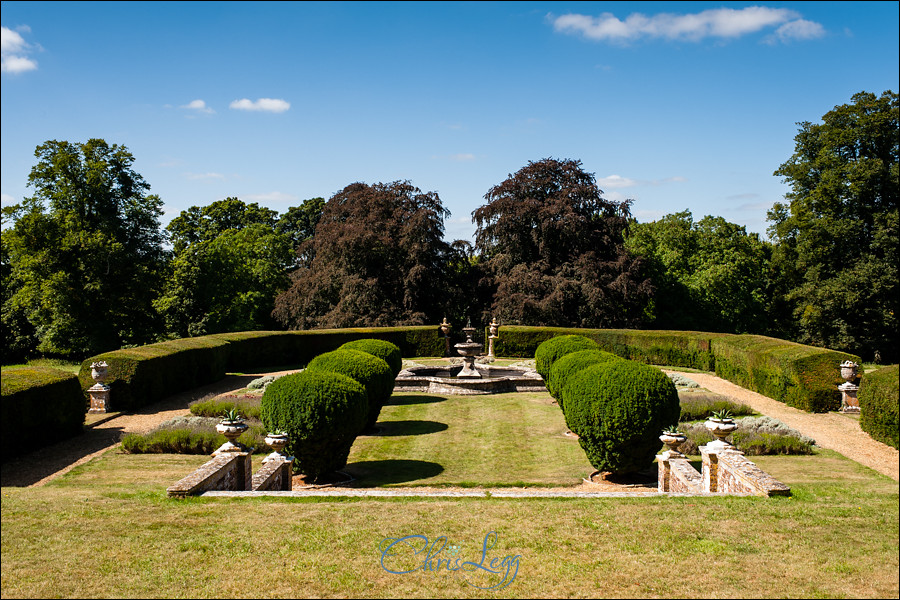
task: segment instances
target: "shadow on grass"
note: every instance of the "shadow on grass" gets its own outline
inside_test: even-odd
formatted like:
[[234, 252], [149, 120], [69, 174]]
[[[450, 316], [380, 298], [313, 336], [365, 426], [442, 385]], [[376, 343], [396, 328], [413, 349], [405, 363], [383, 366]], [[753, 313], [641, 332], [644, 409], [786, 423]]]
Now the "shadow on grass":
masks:
[[385, 403], [385, 406], [395, 406], [421, 404], [442, 402], [446, 400], [446, 398], [438, 396], [422, 395], [413, 395], [399, 394], [391, 397], [388, 402]]
[[381, 421], [376, 424], [376, 429], [369, 435], [386, 437], [393, 436], [398, 436], [421, 435], [439, 432], [448, 429], [448, 425], [444, 423], [425, 420], [403, 420], [399, 421]]
[[444, 470], [443, 466], [437, 463], [425, 461], [400, 459], [364, 461], [351, 463], [340, 470], [351, 475], [357, 480], [353, 482], [352, 487], [377, 487], [386, 485], [406, 483], [434, 477], [441, 474]]

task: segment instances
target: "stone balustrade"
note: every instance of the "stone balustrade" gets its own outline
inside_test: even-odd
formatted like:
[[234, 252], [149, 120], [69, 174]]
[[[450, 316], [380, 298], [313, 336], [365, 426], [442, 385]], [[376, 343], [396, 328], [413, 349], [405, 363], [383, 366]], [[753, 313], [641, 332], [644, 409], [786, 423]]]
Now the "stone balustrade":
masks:
[[705, 493], [769, 496], [790, 495], [790, 488], [765, 472], [733, 447], [723, 449], [704, 445], [700, 449], [702, 460], [702, 472], [698, 472], [684, 455], [667, 451], [657, 457], [658, 463], [658, 491], [662, 493], [696, 494]]

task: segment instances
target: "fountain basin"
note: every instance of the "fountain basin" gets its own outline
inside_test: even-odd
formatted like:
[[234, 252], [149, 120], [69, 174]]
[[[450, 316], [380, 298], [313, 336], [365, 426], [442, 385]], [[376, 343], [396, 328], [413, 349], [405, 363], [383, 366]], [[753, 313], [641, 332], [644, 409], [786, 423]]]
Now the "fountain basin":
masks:
[[533, 369], [484, 365], [479, 364], [474, 367], [481, 377], [457, 377], [463, 369], [463, 365], [434, 366], [415, 366], [401, 371], [396, 378], [394, 392], [424, 392], [451, 395], [481, 395], [516, 392], [539, 392], [546, 391], [543, 378]]

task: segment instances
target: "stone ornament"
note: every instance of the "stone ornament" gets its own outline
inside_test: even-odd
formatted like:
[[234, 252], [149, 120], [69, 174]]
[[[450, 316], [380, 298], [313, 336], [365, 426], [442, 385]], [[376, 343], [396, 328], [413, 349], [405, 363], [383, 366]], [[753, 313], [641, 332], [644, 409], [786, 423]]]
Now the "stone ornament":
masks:
[[263, 463], [274, 461], [283, 461], [287, 459], [284, 453], [284, 449], [287, 445], [288, 441], [288, 437], [286, 433], [269, 433], [265, 438], [265, 443], [273, 449], [273, 452], [266, 457], [263, 461]]
[[95, 383], [87, 390], [90, 400], [90, 404], [88, 412], [93, 414], [102, 413], [107, 413], [109, 410], [109, 402], [110, 390], [109, 386], [103, 383], [108, 375], [108, 364], [104, 361], [99, 362], [93, 362], [91, 365], [91, 376]]
[[706, 447], [713, 451], [719, 451], [729, 449], [734, 451], [734, 446], [724, 439], [738, 428], [733, 418], [727, 417], [718, 417], [712, 416], [705, 422], [705, 426], [717, 439], [709, 443]]
[[213, 453], [214, 456], [226, 452], [245, 452], [246, 448], [241, 444], [235, 442], [248, 428], [241, 418], [237, 418], [224, 418], [221, 422], [216, 425], [216, 431], [226, 437], [226, 442]]

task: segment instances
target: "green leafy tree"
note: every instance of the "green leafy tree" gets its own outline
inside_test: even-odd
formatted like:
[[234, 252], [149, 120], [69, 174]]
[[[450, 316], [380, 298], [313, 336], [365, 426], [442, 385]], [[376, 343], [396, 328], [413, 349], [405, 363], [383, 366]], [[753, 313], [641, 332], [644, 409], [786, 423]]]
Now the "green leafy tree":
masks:
[[[285, 234], [289, 237], [292, 249], [297, 252], [303, 243], [312, 237], [324, 210], [325, 202], [324, 198], [316, 197], [305, 200], [299, 207], [290, 207], [279, 219], [275, 227], [277, 232]], [[298, 262], [295, 266], [300, 267], [298, 255]]]
[[476, 249], [482, 256], [485, 277], [491, 281], [495, 291], [490, 311], [509, 323], [585, 327], [635, 326], [643, 322], [653, 288], [643, 271], [640, 261], [629, 255], [624, 246], [624, 235], [631, 218], [628, 202], [618, 203], [604, 199], [593, 175], [582, 170], [580, 161], [548, 159], [530, 163], [499, 185], [492, 187], [485, 196], [487, 203], [473, 212], [473, 221], [477, 224]]
[[886, 91], [880, 97], [863, 91], [854, 95], [851, 103], [837, 106], [823, 116], [822, 123], [800, 122], [793, 156], [774, 172], [792, 187], [784, 203], [776, 203], [768, 215], [770, 236], [778, 243], [772, 260], [781, 277], [782, 327], [798, 341], [856, 353], [871, 359], [877, 349], [885, 360], [896, 360], [898, 341], [898, 204], [900, 160], [900, 124], [897, 93]]
[[313, 236], [302, 244], [300, 250], [302, 266], [293, 273], [291, 287], [276, 299], [274, 315], [283, 325], [296, 329], [324, 327], [386, 326], [440, 322], [453, 281], [448, 280], [448, 259], [452, 250], [443, 240], [444, 220], [449, 214], [435, 192], [424, 193], [407, 181], [371, 184], [357, 183], [349, 185], [329, 199]]
[[645, 258], [655, 287], [652, 328], [696, 330], [736, 333], [767, 333], [770, 244], [759, 239], [757, 234], [748, 234], [744, 227], [731, 223], [720, 217], [707, 216], [695, 223], [690, 210], [668, 215], [655, 222], [631, 225], [626, 243], [629, 250]]
[[246, 204], [236, 198], [228, 198], [203, 207], [191, 207], [171, 222], [168, 228], [172, 236], [176, 250], [164, 292], [154, 305], [164, 317], [169, 334], [182, 337], [234, 331], [268, 329], [276, 326], [271, 316], [275, 297], [287, 287], [289, 267], [293, 263], [289, 236], [274, 229], [278, 221], [277, 212], [251, 204]]
[[[3, 234], [4, 272], [3, 324], [5, 337], [20, 349], [75, 358], [129, 345], [153, 341], [161, 331], [160, 322], [151, 304], [161, 286], [165, 257], [160, 220], [162, 200], [147, 193], [150, 187], [132, 167], [134, 158], [124, 146], [110, 145], [101, 139], [89, 139], [85, 144], [51, 140], [38, 146], [34, 154], [38, 159], [28, 178], [35, 195], [4, 211], [4, 217], [14, 222]], [[25, 349], [30, 338], [37, 345]]]

